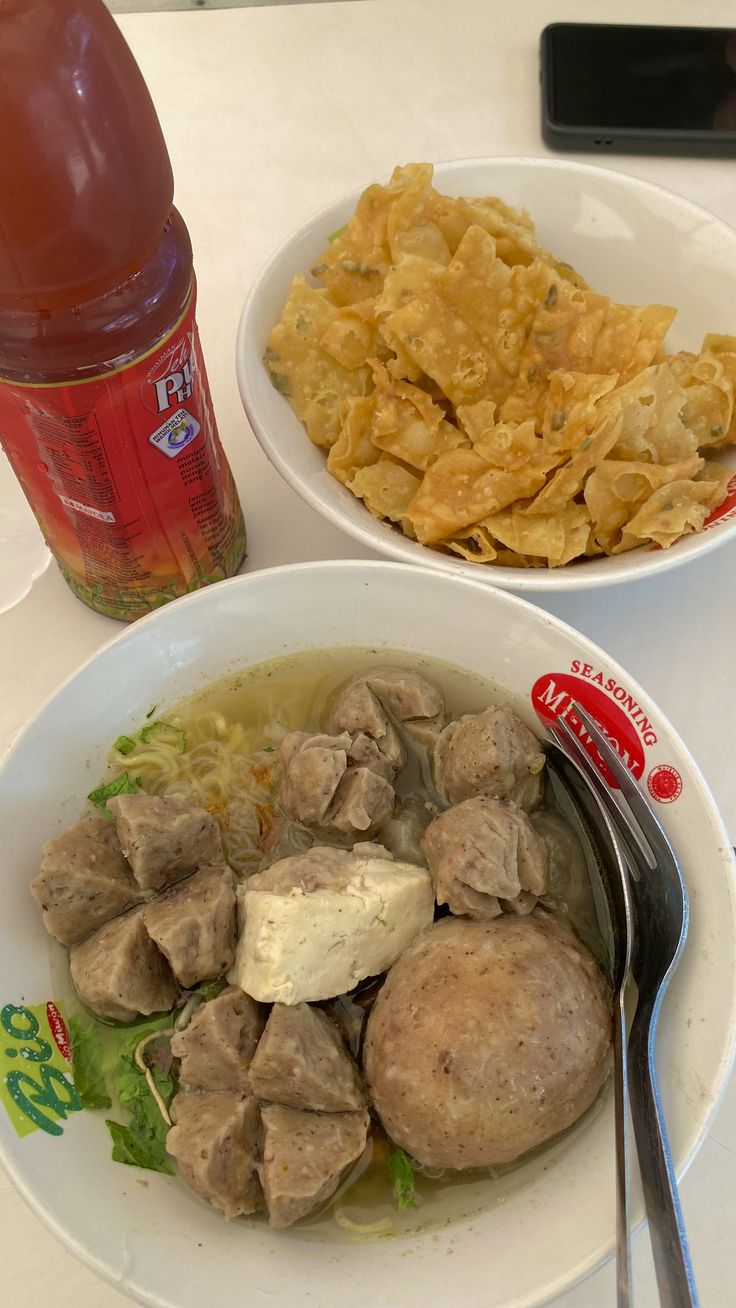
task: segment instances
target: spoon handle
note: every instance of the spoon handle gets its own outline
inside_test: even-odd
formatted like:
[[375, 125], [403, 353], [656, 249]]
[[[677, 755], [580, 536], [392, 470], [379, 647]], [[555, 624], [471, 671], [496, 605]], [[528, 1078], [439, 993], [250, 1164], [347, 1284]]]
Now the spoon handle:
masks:
[[640, 1005], [633, 1020], [629, 1044], [629, 1087], [634, 1130], [660, 1300], [661, 1308], [699, 1308], [699, 1301], [692, 1268], [676, 1180], [662, 1108], [654, 1055], [655, 1038], [662, 992], [654, 1002]]
[[620, 988], [616, 996], [614, 1018], [613, 1044], [614, 1058], [614, 1098], [616, 1162], [617, 1264], [616, 1268], [617, 1286], [617, 1308], [630, 1308], [631, 1298], [630, 1224], [629, 1209], [630, 1202], [628, 1121], [629, 1117], [629, 1107], [627, 1077], [627, 1027], [623, 992]]

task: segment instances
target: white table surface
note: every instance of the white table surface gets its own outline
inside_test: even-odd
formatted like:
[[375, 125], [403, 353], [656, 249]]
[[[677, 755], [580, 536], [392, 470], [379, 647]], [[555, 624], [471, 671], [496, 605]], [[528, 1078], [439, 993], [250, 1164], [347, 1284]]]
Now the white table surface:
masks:
[[[501, 154], [545, 154], [538, 127], [537, 38], [545, 23], [564, 19], [728, 25], [736, 19], [732, 0], [559, 0], [554, 7], [540, 0], [370, 0], [362, 2], [214, 11], [124, 15], [121, 23], [153, 92], [174, 165], [178, 204], [192, 234], [200, 291], [199, 320], [220, 430], [243, 500], [249, 531], [248, 569], [297, 560], [366, 555], [356, 544], [320, 519], [283, 484], [261, 453], [240, 408], [233, 365], [236, 326], [242, 299], [263, 258], [291, 229], [334, 196], [362, 182], [382, 178], [399, 162]], [[736, 839], [736, 778], [732, 653], [736, 640], [736, 545], [676, 572], [614, 591], [557, 598], [545, 605], [605, 647], [651, 692], [687, 741], [716, 795], [732, 837]], [[4, 748], [38, 704], [120, 628], [78, 603], [37, 545], [34, 527], [0, 453], [0, 546], [5, 579], [0, 588], [0, 679], [0, 749]], [[732, 1083], [708, 1138], [682, 1185], [683, 1204], [704, 1308], [728, 1308], [736, 1303], [736, 1092]], [[0, 1304], [18, 1308], [45, 1303], [61, 1308], [118, 1308], [125, 1301], [54, 1242], [0, 1173]], [[736, 226], [733, 162], [609, 157], [609, 165], [656, 181], [696, 200]], [[616, 1299], [611, 1265], [557, 1301], [560, 1308], [611, 1308]], [[657, 1299], [646, 1234], [635, 1240], [634, 1262], [638, 1308], [655, 1306]], [[447, 1286], [443, 1302], [455, 1308]]]

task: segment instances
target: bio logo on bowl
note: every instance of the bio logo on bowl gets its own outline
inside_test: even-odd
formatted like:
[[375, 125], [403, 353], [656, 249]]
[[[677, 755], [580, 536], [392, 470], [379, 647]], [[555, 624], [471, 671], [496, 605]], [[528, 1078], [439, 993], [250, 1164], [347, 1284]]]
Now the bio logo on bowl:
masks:
[[[576, 702], [597, 722], [609, 742], [635, 777], [639, 779], [643, 777], [650, 753], [658, 747], [658, 736], [645, 711], [628, 689], [613, 677], [581, 659], [572, 659], [569, 671], [545, 673], [536, 680], [530, 692], [531, 701], [540, 721], [546, 726], [558, 718], [563, 718], [575, 733], [610, 787], [617, 788], [617, 784], [573, 706]], [[657, 762], [646, 777], [649, 794], [659, 802], [674, 802], [682, 791], [682, 780], [676, 769], [667, 763]]]
[[7, 1004], [0, 1010], [0, 1098], [18, 1135], [22, 1137], [39, 1129], [52, 1136], [64, 1134], [60, 1122], [65, 1121], [69, 1113], [82, 1110], [82, 1104], [69, 1073], [71, 1050], [68, 1028], [58, 1004], [49, 1001], [44, 1004], [26, 1006]]

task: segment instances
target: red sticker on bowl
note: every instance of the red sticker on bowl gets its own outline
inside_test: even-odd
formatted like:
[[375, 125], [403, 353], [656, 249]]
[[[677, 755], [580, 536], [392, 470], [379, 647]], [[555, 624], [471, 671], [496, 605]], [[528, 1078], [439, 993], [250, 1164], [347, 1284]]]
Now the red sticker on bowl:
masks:
[[[622, 709], [601, 688], [578, 676], [565, 673], [551, 672], [539, 677], [532, 687], [530, 698], [538, 716], [545, 726], [561, 716], [578, 737], [609, 785], [616, 788], [616, 783], [588, 732], [572, 707], [573, 702], [578, 702], [597, 723], [610, 743], [636, 778], [643, 776], [645, 759], [643, 743], [636, 726]], [[626, 696], [625, 690], [609, 678], [615, 688]]]
[[46, 1013], [49, 1027], [54, 1040], [61, 1054], [67, 1061], [71, 1061], [71, 1047], [68, 1029], [64, 1020], [56, 1005], [50, 1000], [46, 1006]]
[[682, 790], [682, 779], [680, 774], [673, 766], [666, 764], [660, 764], [652, 768], [647, 778], [647, 787], [651, 796], [659, 803], [671, 803], [678, 798]]

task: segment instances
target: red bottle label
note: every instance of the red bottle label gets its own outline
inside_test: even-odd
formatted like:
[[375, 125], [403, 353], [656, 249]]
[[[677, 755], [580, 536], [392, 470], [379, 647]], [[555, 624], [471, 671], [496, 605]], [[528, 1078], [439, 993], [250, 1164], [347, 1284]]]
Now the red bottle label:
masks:
[[127, 621], [201, 585], [233, 575], [245, 554], [245, 527], [232, 476], [219, 440], [198, 340], [193, 294], [179, 322], [151, 350], [123, 366], [90, 379], [53, 384], [21, 384], [0, 379], [0, 440], [66, 579], [79, 598], [102, 613]]

